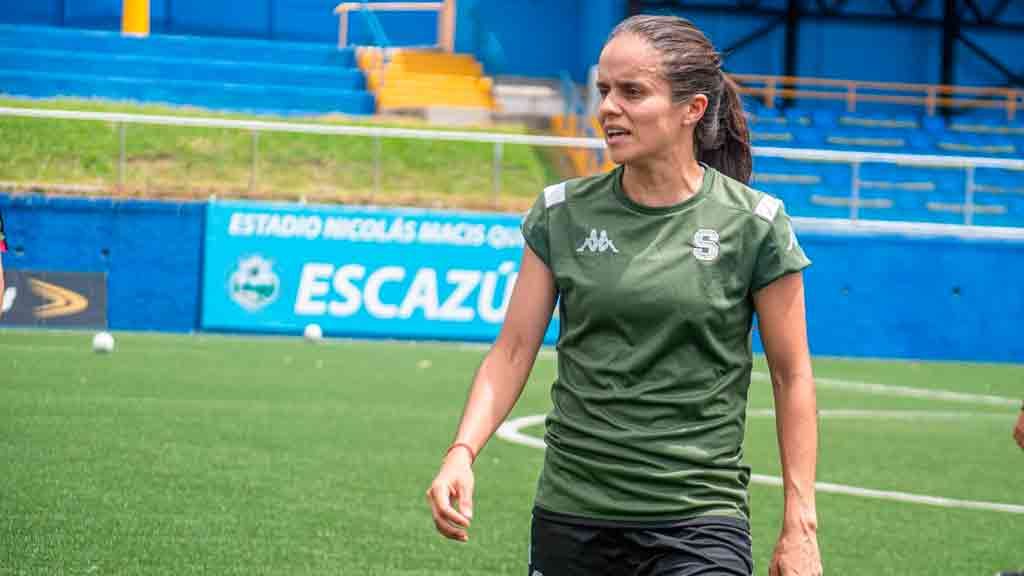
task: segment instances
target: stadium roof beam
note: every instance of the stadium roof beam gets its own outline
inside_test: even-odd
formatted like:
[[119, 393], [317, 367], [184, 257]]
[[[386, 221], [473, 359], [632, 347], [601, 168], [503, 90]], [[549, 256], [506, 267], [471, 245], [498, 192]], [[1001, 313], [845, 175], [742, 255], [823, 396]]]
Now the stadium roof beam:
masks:
[[[800, 18], [813, 20], [900, 24], [931, 28], [938, 28], [944, 26], [944, 19], [921, 16], [910, 10], [873, 13], [843, 11], [844, 4], [826, 4], [837, 0], [822, 0], [821, 4], [814, 2], [816, 9], [807, 6], [807, 0], [792, 0]], [[694, 12], [724, 15], [741, 13], [751, 15], [784, 17], [790, 8], [775, 8], [763, 7], [755, 0], [734, 0], [734, 5], [705, 3], [687, 0], [632, 0], [629, 4], [630, 15], [658, 10], [679, 13]], [[1001, 3], [989, 15], [981, 14], [981, 18], [969, 19], [961, 19], [960, 26], [965, 29], [990, 30], [998, 30], [1010, 32], [1024, 32], [1024, 23], [1020, 22], [997, 20], [1006, 9], [999, 10]], [[955, 0], [961, 3], [960, 9], [965, 10], [964, 0]]]
[[801, 21], [808, 20], [892, 24], [942, 30], [943, 50], [940, 73], [941, 83], [947, 85], [955, 84], [954, 65], [956, 42], [960, 43], [1002, 74], [1008, 80], [1004, 86], [1024, 86], [1024, 77], [1014, 72], [1001, 60], [964, 35], [964, 31], [998, 31], [1024, 34], [1024, 23], [1001, 20], [1011, 2], [1007, 0], [999, 0], [987, 12], [974, 0], [943, 0], [943, 18], [920, 16], [929, 3], [923, 0], [911, 0], [906, 5], [896, 0], [890, 0], [887, 12], [866, 13], [847, 10], [847, 0], [787, 0], [785, 7], [763, 7], [760, 0], [735, 0], [731, 3], [715, 3], [687, 0], [630, 0], [628, 4], [629, 15], [653, 11], [676, 13], [701, 13], [723, 15], [738, 13], [772, 18], [764, 25], [731, 44], [722, 52], [734, 52], [746, 47], [755, 40], [766, 35], [785, 22], [786, 30], [782, 67], [785, 76], [795, 76], [796, 68], [798, 31]]

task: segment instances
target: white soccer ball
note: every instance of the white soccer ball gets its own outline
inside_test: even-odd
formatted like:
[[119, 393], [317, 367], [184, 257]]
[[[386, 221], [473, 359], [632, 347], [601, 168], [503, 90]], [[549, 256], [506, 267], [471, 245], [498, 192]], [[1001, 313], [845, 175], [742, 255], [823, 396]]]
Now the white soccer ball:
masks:
[[321, 327], [317, 324], [313, 323], [305, 326], [303, 333], [305, 340], [311, 342], [319, 342], [323, 337], [323, 333]]
[[106, 331], [102, 331], [95, 334], [92, 343], [92, 347], [95, 352], [100, 353], [108, 353], [113, 352], [115, 345], [115, 341], [112, 335]]

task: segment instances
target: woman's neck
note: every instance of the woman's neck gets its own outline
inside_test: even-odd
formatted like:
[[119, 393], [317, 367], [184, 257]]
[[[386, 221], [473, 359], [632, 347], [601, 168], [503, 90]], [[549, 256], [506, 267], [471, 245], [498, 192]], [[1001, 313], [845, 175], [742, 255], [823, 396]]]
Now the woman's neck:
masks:
[[701, 187], [704, 176], [704, 168], [691, 156], [687, 159], [669, 158], [647, 162], [629, 164], [625, 166], [622, 182], [624, 193], [632, 200], [641, 205], [653, 207], [662, 207], [675, 205], [685, 201], [695, 195]]

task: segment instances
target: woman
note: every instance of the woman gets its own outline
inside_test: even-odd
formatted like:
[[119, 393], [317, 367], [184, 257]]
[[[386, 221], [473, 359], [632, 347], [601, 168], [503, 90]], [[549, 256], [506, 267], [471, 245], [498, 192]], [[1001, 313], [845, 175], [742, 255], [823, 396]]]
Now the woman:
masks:
[[773, 383], [785, 495], [784, 522], [769, 570], [772, 575], [820, 574], [814, 491], [817, 439], [815, 394], [807, 343], [801, 270], [808, 265], [779, 201], [746, 187], [751, 169], [748, 134], [736, 88], [720, 71], [720, 58], [704, 35], [689, 22], [676, 17], [636, 16], [621, 22], [613, 31], [599, 58], [600, 118], [610, 155], [620, 167], [608, 173], [548, 187], [522, 223], [527, 246], [503, 328], [477, 373], [455, 438], [427, 495], [439, 533], [465, 542], [472, 515], [473, 459], [512, 408], [527, 379], [556, 301], [559, 306], [558, 377], [552, 388], [553, 408], [546, 421], [547, 449], [533, 513], [529, 574], [555, 576], [574, 574], [752, 574], [748, 514], [749, 468], [741, 463], [746, 397], [750, 381], [752, 315], [756, 312]]

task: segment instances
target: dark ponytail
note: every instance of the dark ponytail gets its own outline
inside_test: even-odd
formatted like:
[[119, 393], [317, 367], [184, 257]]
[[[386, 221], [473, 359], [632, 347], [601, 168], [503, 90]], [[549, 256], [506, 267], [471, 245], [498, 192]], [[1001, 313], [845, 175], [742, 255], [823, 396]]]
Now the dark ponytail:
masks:
[[[721, 88], [717, 110], [708, 109], [695, 130], [695, 149], [698, 160], [745, 184], [749, 183], [752, 170], [752, 161], [749, 132], [736, 82], [722, 73]], [[714, 118], [714, 127], [710, 127], [709, 114]]]
[[704, 94], [708, 99], [708, 108], [694, 130], [694, 151], [697, 160], [705, 163], [722, 173], [745, 184], [750, 180], [752, 165], [748, 130], [737, 85], [721, 71], [721, 58], [705, 35], [688, 20], [673, 16], [637, 15], [624, 20], [611, 32], [609, 40], [622, 33], [634, 34], [646, 40], [662, 57], [662, 72], [669, 84], [674, 103], [686, 102], [696, 94]]

